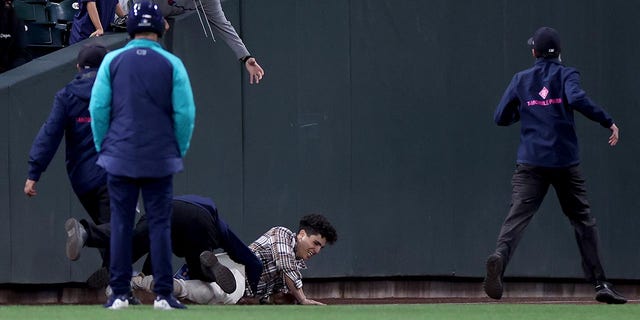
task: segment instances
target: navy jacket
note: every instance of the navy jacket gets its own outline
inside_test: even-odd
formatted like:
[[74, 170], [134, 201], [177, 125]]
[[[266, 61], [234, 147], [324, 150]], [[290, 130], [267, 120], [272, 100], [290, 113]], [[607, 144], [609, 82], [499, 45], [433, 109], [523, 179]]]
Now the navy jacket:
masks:
[[580, 76], [577, 70], [562, 65], [558, 59], [546, 59], [538, 58], [533, 67], [515, 74], [504, 94], [494, 114], [494, 121], [501, 126], [507, 126], [520, 121], [521, 125], [520, 143], [517, 155], [517, 163], [545, 167], [568, 167], [579, 163], [579, 147], [575, 130], [574, 109], [592, 120], [599, 123], [607, 129], [614, 123], [611, 117], [600, 107], [588, 98], [584, 90], [580, 86]]
[[181, 60], [161, 47], [157, 42], [146, 39], [134, 39], [123, 48], [108, 53], [100, 66], [92, 92], [90, 107], [94, 143], [99, 153], [98, 164], [110, 174], [135, 178], [157, 178], [167, 176], [183, 170], [182, 156], [187, 153], [195, 122], [195, 105], [187, 72]]
[[[262, 272], [263, 266], [260, 260], [248, 247], [243, 241], [239, 239], [222, 218], [219, 217], [217, 208], [212, 199], [196, 195], [182, 195], [174, 197], [174, 201], [182, 201], [196, 205], [204, 209], [210, 213], [216, 227], [220, 248], [227, 252], [230, 258], [236, 262], [245, 266], [245, 272], [249, 286], [251, 287], [252, 292], [256, 292], [258, 283]], [[174, 214], [174, 220], [180, 218]]]
[[65, 137], [66, 153], [66, 166], [70, 181], [76, 194], [82, 195], [106, 183], [106, 172], [100, 167], [96, 165], [98, 155], [95, 149], [91, 127], [89, 109], [89, 100], [96, 75], [97, 69], [86, 69], [81, 72], [68, 84], [62, 89], [56, 93], [52, 109], [48, 118], [41, 128], [32, 145], [29, 155], [29, 169], [28, 178], [35, 181], [39, 180], [41, 175], [46, 169], [54, 156], [63, 137]]

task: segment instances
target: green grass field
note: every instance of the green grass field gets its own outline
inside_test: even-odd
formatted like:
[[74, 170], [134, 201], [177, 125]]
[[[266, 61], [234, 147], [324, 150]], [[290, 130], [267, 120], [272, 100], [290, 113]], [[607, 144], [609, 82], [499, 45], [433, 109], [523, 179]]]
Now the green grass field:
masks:
[[237, 320], [244, 319], [251, 320], [336, 319], [355, 320], [396, 319], [400, 320], [421, 319], [445, 319], [458, 320], [489, 319], [493, 320], [568, 319], [584, 320], [593, 319], [640, 319], [640, 304], [614, 305], [591, 304], [585, 305], [557, 304], [409, 304], [395, 305], [387, 304], [385, 305], [344, 305], [322, 306], [213, 306], [189, 305], [189, 310], [156, 311], [149, 305], [131, 307], [127, 309], [114, 311], [105, 309], [98, 305], [12, 306], [0, 306], [0, 319], [25, 320], [35, 319], [42, 320], [56, 319], [73, 320], [117, 320], [152, 320], [177, 320], [206, 319]]

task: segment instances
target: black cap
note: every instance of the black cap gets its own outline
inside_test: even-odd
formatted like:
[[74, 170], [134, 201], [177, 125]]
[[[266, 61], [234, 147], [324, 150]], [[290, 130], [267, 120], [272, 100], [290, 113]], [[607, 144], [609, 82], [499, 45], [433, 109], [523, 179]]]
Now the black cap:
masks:
[[77, 58], [77, 62], [81, 69], [93, 68], [98, 68], [108, 51], [104, 46], [96, 45], [90, 45], [82, 48], [78, 54]]
[[554, 57], [559, 55], [561, 51], [560, 39], [559, 34], [555, 29], [548, 27], [541, 27], [535, 32], [531, 38], [529, 38], [527, 43], [536, 51], [537, 55], [544, 57], [548, 57], [552, 56]]

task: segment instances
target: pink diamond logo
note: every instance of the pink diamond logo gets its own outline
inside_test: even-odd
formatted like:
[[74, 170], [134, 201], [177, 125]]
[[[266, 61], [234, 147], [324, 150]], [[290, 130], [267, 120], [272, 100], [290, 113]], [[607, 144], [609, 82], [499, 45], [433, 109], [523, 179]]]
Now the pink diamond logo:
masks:
[[547, 95], [548, 95], [549, 91], [546, 87], [543, 87], [539, 93], [540, 96], [544, 99], [546, 99]]

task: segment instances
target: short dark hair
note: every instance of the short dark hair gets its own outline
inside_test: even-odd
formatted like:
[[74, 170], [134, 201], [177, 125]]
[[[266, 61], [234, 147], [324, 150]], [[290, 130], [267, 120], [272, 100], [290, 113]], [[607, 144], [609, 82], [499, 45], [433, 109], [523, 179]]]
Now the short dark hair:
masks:
[[310, 214], [301, 218], [299, 225], [299, 230], [305, 230], [306, 234], [313, 235], [319, 234], [326, 239], [327, 243], [332, 244], [337, 241], [337, 233], [335, 229], [327, 219], [327, 218], [320, 214]]

